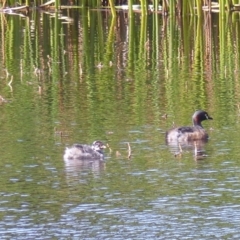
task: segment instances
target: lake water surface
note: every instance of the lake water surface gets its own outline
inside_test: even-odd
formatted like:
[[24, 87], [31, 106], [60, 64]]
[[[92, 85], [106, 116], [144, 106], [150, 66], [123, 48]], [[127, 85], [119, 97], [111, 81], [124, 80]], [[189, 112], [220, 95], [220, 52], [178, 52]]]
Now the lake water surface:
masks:
[[[121, 25], [121, 31], [115, 33], [112, 43], [109, 39], [111, 23], [104, 13], [91, 12], [91, 21], [84, 25], [88, 18], [84, 13], [69, 13], [72, 20], [70, 24], [49, 17], [43, 14], [39, 29], [31, 19], [14, 16], [6, 16], [7, 23], [6, 28], [1, 27], [3, 44], [1, 48], [1, 72], [0, 93], [7, 101], [0, 104], [0, 139], [1, 145], [0, 166], [0, 233], [1, 239], [217, 239], [239, 239], [240, 209], [240, 159], [239, 136], [240, 129], [239, 118], [239, 80], [237, 67], [239, 51], [231, 52], [230, 47], [226, 47], [226, 53], [221, 52], [221, 41], [215, 40], [219, 30], [216, 24], [218, 17], [213, 16], [212, 40], [215, 44], [212, 50], [211, 67], [206, 58], [198, 56], [195, 37], [189, 35], [189, 45], [180, 38], [181, 28], [176, 24], [175, 29], [166, 21], [166, 35], [161, 31], [157, 38], [150, 36], [151, 47], [141, 47], [141, 41], [136, 37], [132, 48], [127, 48], [132, 41], [128, 36], [129, 24]], [[192, 112], [200, 108], [206, 110], [214, 120], [202, 122], [210, 136], [209, 141], [201, 146], [204, 156], [195, 156], [194, 145], [184, 149], [181, 155], [175, 154], [180, 151], [165, 144], [165, 132], [174, 125], [191, 125]], [[109, 145], [105, 152], [106, 159], [102, 161], [64, 163], [63, 158], [64, 148], [76, 142], [83, 143], [90, 143], [97, 139], [101, 140]], [[195, 56], [190, 60], [188, 53], [178, 56], [179, 52], [187, 44]], [[231, 25], [228, 35], [234, 46], [234, 25]], [[101, 22], [96, 31], [90, 22], [100, 18]], [[5, 39], [2, 34], [6, 29], [11, 32], [11, 25], [15, 30]], [[139, 33], [141, 24], [136, 20], [136, 32]], [[128, 143], [130, 144], [132, 156], [128, 157]], [[93, 32], [97, 31], [88, 39], [84, 34]], [[147, 53], [143, 59], [140, 51], [145, 49]], [[119, 22], [124, 22], [124, 16], [119, 16]], [[54, 32], [59, 26], [59, 31], [54, 39]], [[152, 15], [148, 21], [148, 29], [151, 25]], [[171, 31], [175, 31], [175, 38], [171, 38]], [[158, 26], [164, 27], [161, 19]], [[232, 55], [235, 61], [230, 61]], [[221, 64], [225, 58], [225, 65]]]

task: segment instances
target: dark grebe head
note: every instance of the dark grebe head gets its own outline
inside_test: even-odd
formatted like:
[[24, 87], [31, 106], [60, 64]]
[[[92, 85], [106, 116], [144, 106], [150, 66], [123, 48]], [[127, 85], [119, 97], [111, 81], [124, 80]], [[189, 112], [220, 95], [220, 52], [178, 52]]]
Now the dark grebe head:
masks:
[[202, 110], [199, 110], [195, 112], [192, 117], [192, 121], [194, 126], [198, 126], [202, 127], [201, 122], [205, 120], [213, 120], [213, 118], [209, 116], [207, 112]]

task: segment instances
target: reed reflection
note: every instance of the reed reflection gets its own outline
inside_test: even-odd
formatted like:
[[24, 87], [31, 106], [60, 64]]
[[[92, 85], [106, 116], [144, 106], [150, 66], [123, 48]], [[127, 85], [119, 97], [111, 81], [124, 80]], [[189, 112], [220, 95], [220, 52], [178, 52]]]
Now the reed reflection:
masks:
[[170, 152], [174, 154], [175, 157], [181, 157], [184, 153], [185, 152], [192, 152], [195, 160], [199, 160], [204, 159], [208, 156], [207, 155], [205, 148], [205, 145], [208, 141], [208, 139], [203, 139], [205, 140], [185, 141], [187, 142], [172, 141], [170, 142], [166, 141], [166, 142], [170, 149]]

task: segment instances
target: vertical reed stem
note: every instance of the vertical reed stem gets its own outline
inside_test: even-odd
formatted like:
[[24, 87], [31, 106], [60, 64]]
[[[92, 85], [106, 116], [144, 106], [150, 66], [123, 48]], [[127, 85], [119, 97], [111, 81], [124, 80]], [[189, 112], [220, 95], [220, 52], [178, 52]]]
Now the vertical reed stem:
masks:
[[147, 15], [147, 10], [148, 6], [146, 0], [141, 0], [141, 11], [142, 15]]
[[133, 4], [133, 0], [128, 0], [128, 14], [130, 15], [127, 15], [131, 18], [133, 14], [133, 10], [132, 6]]
[[174, 2], [176, 2], [174, 0], [170, 0], [170, 16], [174, 16], [175, 14], [175, 7], [176, 7]]
[[116, 12], [115, 7], [114, 0], [109, 0], [110, 7], [112, 15], [115, 19], [116, 16]]

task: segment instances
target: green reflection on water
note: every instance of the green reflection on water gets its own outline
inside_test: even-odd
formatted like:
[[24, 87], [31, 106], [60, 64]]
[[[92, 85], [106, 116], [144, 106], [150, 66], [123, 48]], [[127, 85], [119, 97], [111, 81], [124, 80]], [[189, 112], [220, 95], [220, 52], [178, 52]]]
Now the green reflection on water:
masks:
[[[8, 16], [7, 25], [1, 25], [3, 43], [0, 47], [2, 81], [0, 94], [10, 102], [0, 104], [1, 180], [2, 219], [8, 214], [19, 214], [19, 218], [27, 212], [33, 217], [33, 222], [56, 221], [61, 218], [61, 213], [68, 214], [68, 210], [86, 204], [96, 204], [106, 210], [131, 209], [138, 211], [152, 210], [154, 214], [167, 215], [185, 213], [193, 217], [212, 206], [238, 205], [239, 173], [239, 149], [238, 145], [239, 119], [239, 99], [238, 68], [239, 64], [238, 23], [222, 28], [220, 33], [218, 21], [225, 26], [226, 22], [213, 15], [211, 21], [206, 18], [160, 18], [154, 15], [142, 18], [136, 14], [130, 21], [125, 14], [119, 13], [116, 21], [111, 21], [106, 12], [102, 12], [74, 10], [67, 13], [74, 19], [72, 25], [66, 25], [54, 15], [54, 20], [41, 13], [42, 20], [35, 19], [35, 25], [27, 17], [20, 20], [18, 16]], [[184, 151], [182, 158], [178, 158], [165, 146], [164, 133], [174, 122], [176, 125], [191, 124], [191, 114], [198, 108], [206, 109], [215, 121], [203, 123], [212, 138], [204, 147], [208, 156], [201, 163], [194, 160], [192, 149]], [[63, 162], [62, 156], [65, 146], [77, 142], [91, 143], [95, 138], [109, 143], [112, 151], [106, 150], [106, 162], [68, 166]], [[127, 159], [127, 142], [131, 142], [132, 158]], [[76, 210], [78, 215], [98, 215], [86, 211]], [[26, 211], [21, 214], [17, 210], [22, 208]], [[10, 88], [9, 82], [12, 75], [13, 79]], [[10, 73], [8, 77], [4, 68]], [[169, 117], [163, 118], [164, 113]]]

